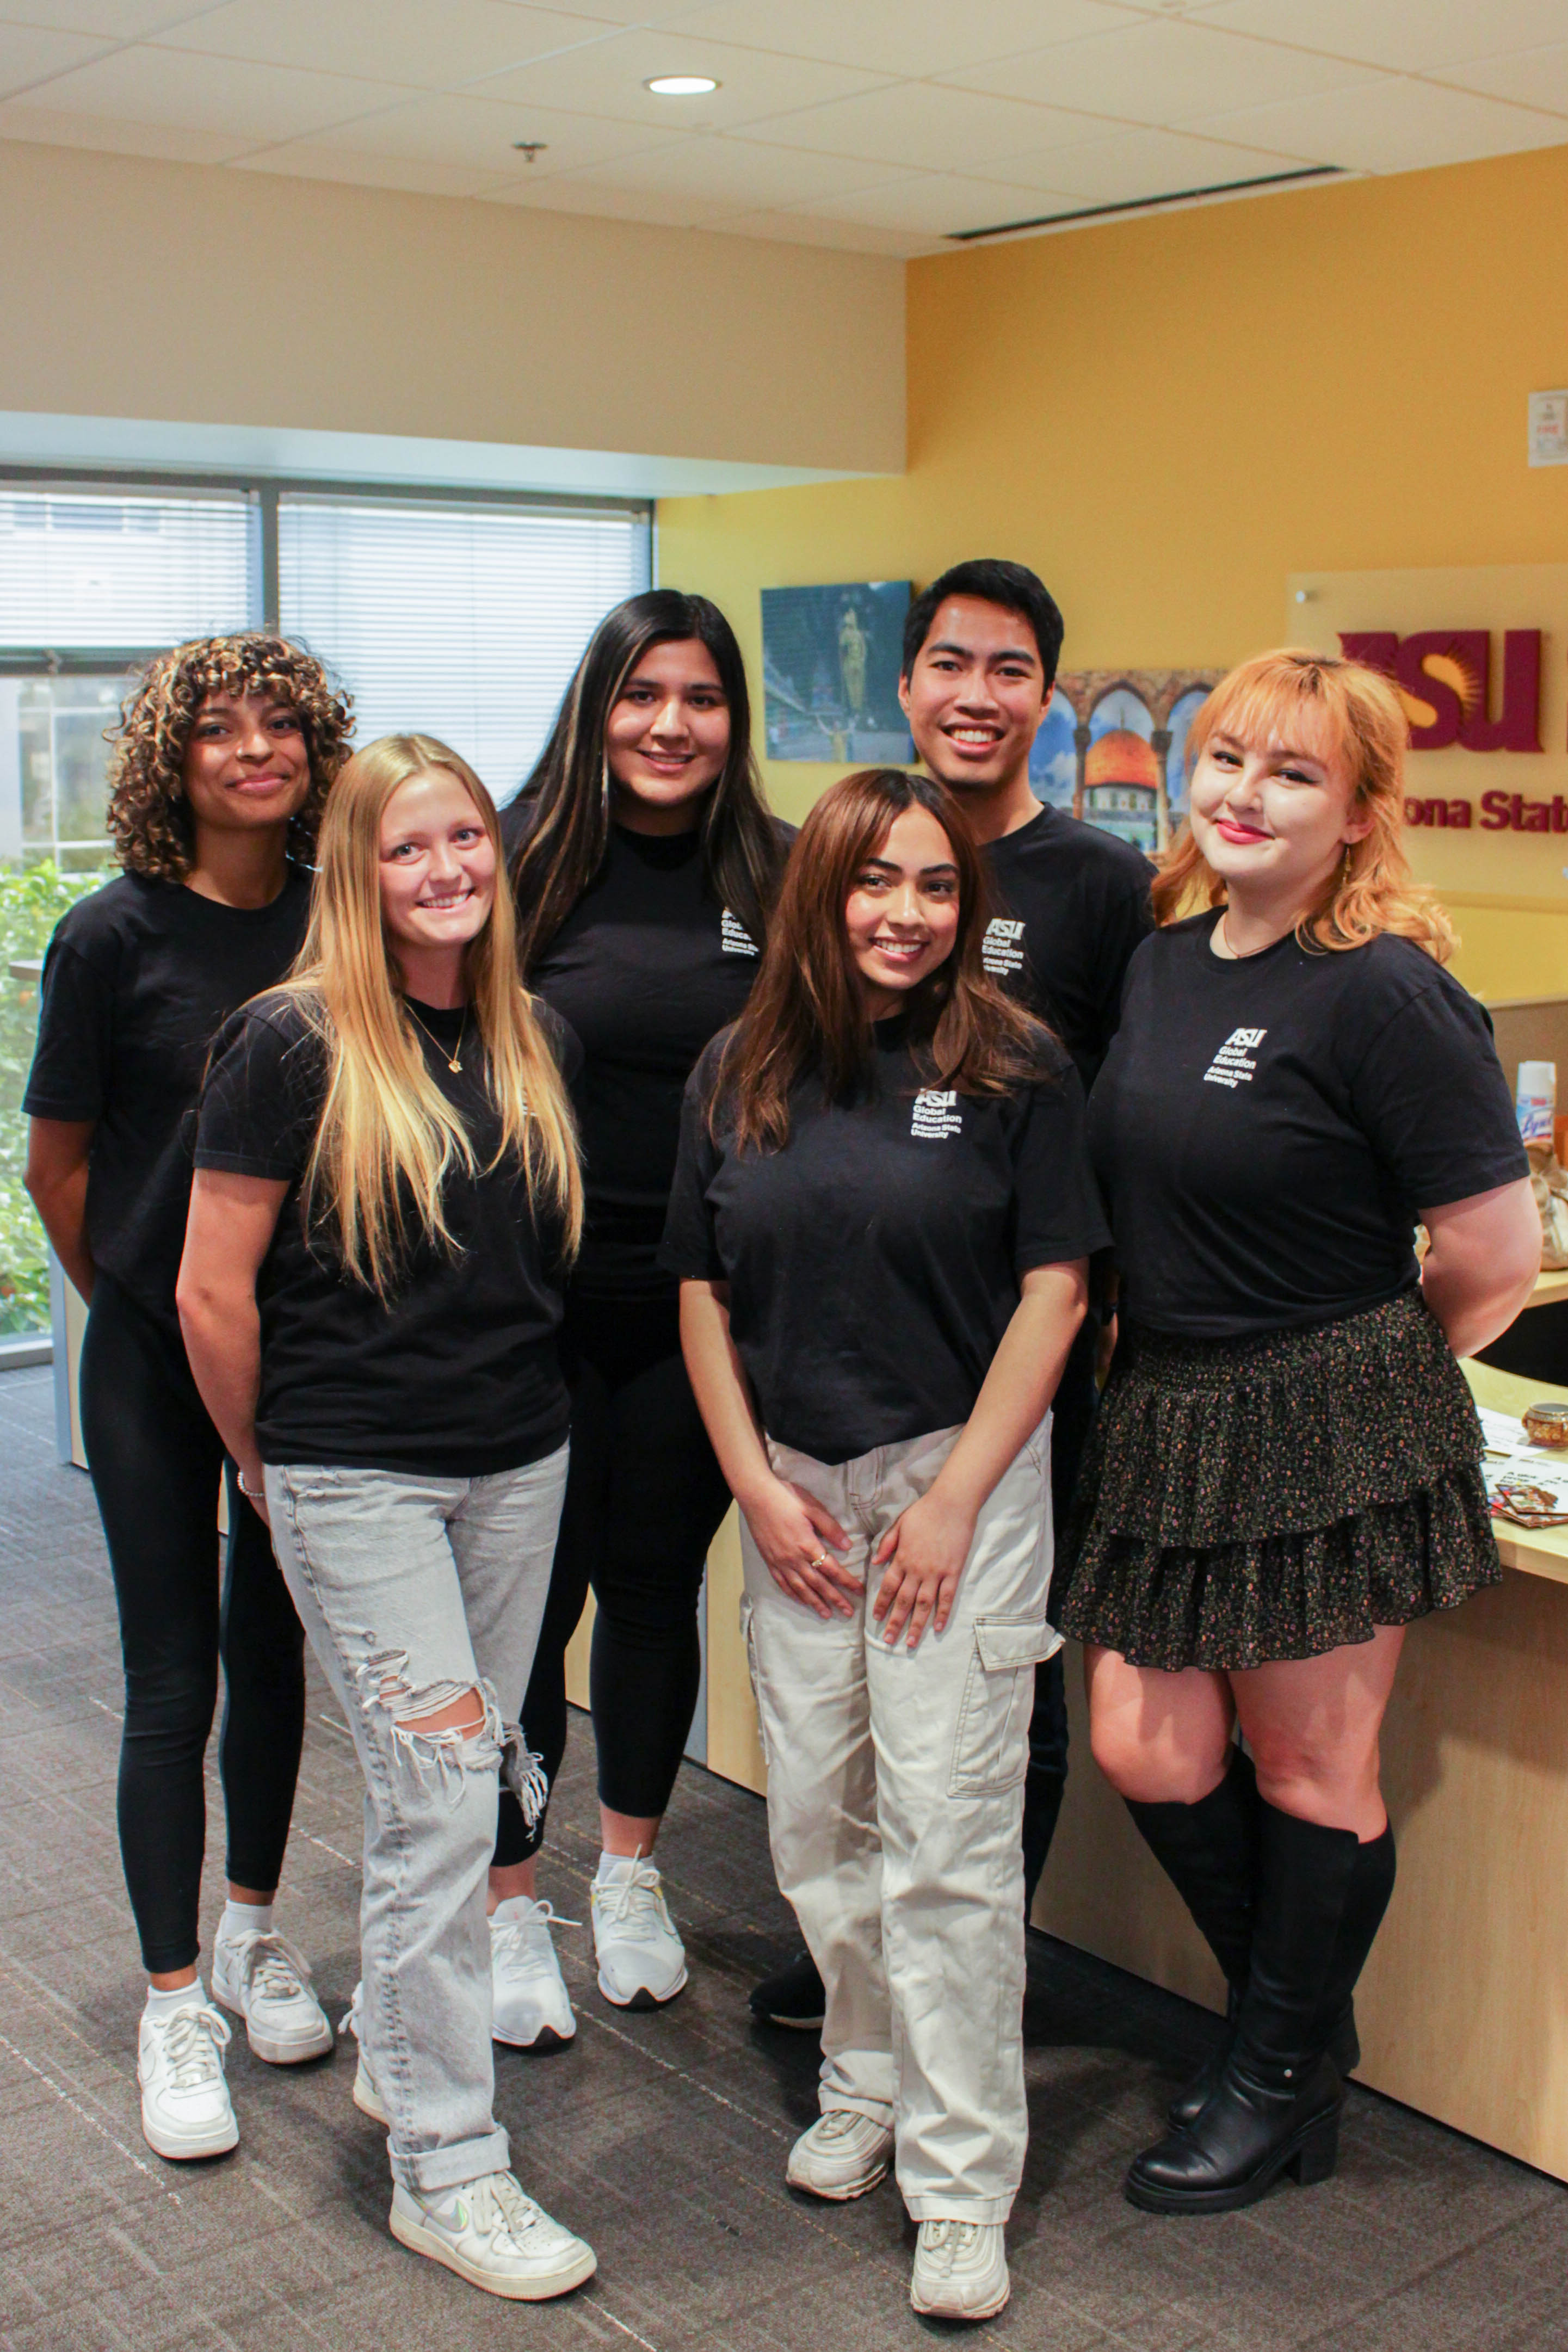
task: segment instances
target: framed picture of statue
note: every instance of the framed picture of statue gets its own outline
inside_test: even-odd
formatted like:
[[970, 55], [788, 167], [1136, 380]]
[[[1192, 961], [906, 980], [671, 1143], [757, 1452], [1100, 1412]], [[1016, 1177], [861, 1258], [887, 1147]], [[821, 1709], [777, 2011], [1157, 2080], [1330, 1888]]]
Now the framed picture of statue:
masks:
[[1037, 797], [1152, 854], [1163, 849], [1186, 813], [1186, 733], [1192, 719], [1223, 673], [1218, 670], [1105, 669], [1058, 673], [1054, 698], [1031, 752], [1030, 781]]
[[910, 597], [910, 583], [905, 580], [769, 589], [762, 591], [765, 740], [768, 758], [786, 761], [910, 764], [915, 755], [898, 700], [903, 625]]

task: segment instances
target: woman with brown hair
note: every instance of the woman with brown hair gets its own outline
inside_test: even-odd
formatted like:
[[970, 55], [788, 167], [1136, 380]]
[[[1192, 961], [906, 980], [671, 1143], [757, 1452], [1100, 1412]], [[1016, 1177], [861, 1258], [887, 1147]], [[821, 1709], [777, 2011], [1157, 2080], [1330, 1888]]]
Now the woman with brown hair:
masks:
[[[1393, 1890], [1394, 1842], [1379, 1789], [1379, 1736], [1406, 1623], [1500, 1580], [1474, 1409], [1456, 1361], [1503, 1330], [1531, 1290], [1542, 1241], [1511, 1106], [1484, 1012], [1442, 968], [1454, 942], [1445, 915], [1411, 880], [1400, 844], [1405, 718], [1388, 682], [1348, 662], [1286, 650], [1246, 662], [1217, 687], [1192, 725], [1191, 817], [1154, 887], [1160, 929], [1131, 960], [1119, 1033], [1090, 1098], [1089, 1138], [1115, 1231], [1122, 1283], [1122, 1333], [1063, 1547], [1058, 1622], [1085, 1643], [1093, 1750], [1215, 1952], [1231, 1987], [1230, 2030], [1212, 2063], [1173, 2106], [1171, 2134], [1133, 2163], [1126, 2194], [1154, 2211], [1206, 2213], [1251, 2203], [1287, 2168], [1304, 2183], [1333, 2170], [1343, 2073], [1358, 2060], [1352, 1995]], [[1418, 1217], [1432, 1238], [1419, 1272], [1412, 1242]]]
[[[214, 1994], [243, 2018], [256, 2055], [283, 2065], [323, 2054], [331, 2040], [300, 1953], [273, 1927], [272, 1906], [287, 1843], [304, 1721], [303, 1636], [264, 1530], [236, 1492], [233, 1465], [192, 1381], [174, 1300], [191, 1181], [189, 1128], [212, 1038], [237, 1004], [283, 977], [304, 938], [315, 837], [328, 787], [346, 755], [351, 708], [313, 657], [279, 637], [248, 634], [187, 643], [154, 660], [127, 703], [114, 745], [108, 822], [125, 873], [78, 904], [57, 927], [46, 961], [37, 1052], [24, 1107], [31, 1117], [26, 1182], [58, 1257], [89, 1307], [80, 1368], [81, 1421], [119, 1606], [127, 1690], [117, 1798], [121, 1855], [150, 1987], [138, 2042], [143, 2133], [163, 2158], [205, 2158], [233, 2147], [238, 2134], [222, 2065], [229, 2028], [209, 2004], [198, 1973], [198, 1904], [205, 1832], [204, 1761], [223, 1663], [226, 1700], [218, 1754], [227, 1827], [228, 1900], [214, 1942]], [[227, 1476], [228, 1535], [221, 1587], [216, 1573], [216, 1493]]]
[[681, 1279], [681, 1328], [693, 1390], [743, 1520], [746, 1628], [769, 1770], [769, 1821], [775, 1869], [826, 1987], [819, 2121], [791, 2151], [790, 2184], [837, 2200], [875, 2189], [891, 2161], [920, 2235], [910, 2296], [921, 2311], [975, 2320], [1001, 2309], [1008, 2291], [1003, 2236], [1026, 2146], [1021, 2033], [1024, 1953], [1021, 1810], [1034, 1667], [1059, 1643], [1045, 1615], [1051, 1572], [1049, 1402], [1085, 1307], [1086, 1259], [1108, 1239], [1082, 1149], [1082, 1094], [1066, 1050], [986, 977], [980, 956], [987, 910], [980, 859], [946, 789], [921, 776], [873, 769], [843, 780], [816, 804], [795, 845], [758, 983], [741, 1020], [709, 1048], [689, 1085], [663, 1260]]

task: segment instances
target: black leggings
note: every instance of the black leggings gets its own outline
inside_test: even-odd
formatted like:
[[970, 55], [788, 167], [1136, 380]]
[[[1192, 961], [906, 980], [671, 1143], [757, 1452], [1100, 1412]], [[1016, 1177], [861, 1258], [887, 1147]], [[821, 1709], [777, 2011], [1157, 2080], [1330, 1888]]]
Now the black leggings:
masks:
[[[681, 1358], [677, 1302], [584, 1299], [569, 1293], [562, 1337], [563, 1361], [573, 1401], [570, 1469], [548, 1602], [521, 1719], [529, 1743], [553, 1782], [566, 1745], [565, 1650], [579, 1622], [590, 1585], [597, 1601], [589, 1677], [602, 1803], [634, 1818], [661, 1816], [668, 1805], [692, 1720], [701, 1676], [696, 1609], [708, 1550], [731, 1499], [699, 1415]], [[503, 1790], [495, 1861], [504, 1866], [528, 1858], [542, 1843], [543, 1822], [530, 1833], [514, 1798]]]
[[[101, 1271], [97, 1277], [82, 1349], [79, 1387], [83, 1432], [115, 1584], [125, 1673], [125, 1710], [118, 1788], [118, 1821], [124, 1872], [147, 1970], [171, 1973], [195, 1963], [199, 1951], [198, 1905], [205, 1832], [204, 1758], [215, 1711], [220, 1655], [227, 1685], [218, 1756], [227, 1819], [229, 1881], [262, 1892], [278, 1885], [288, 1835], [304, 1727], [303, 1633], [260, 1518], [238, 1494], [218, 1435], [198, 1395], [176, 1328], [152, 1316]], [[219, 1471], [227, 1471], [229, 1532], [220, 1593], [216, 1520]]]

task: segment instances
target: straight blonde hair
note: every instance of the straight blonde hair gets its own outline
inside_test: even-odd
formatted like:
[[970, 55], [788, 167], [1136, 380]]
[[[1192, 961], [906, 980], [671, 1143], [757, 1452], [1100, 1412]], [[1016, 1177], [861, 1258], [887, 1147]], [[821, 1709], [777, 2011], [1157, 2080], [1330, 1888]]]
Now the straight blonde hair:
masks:
[[[1388, 679], [1363, 665], [1292, 647], [1255, 656], [1223, 677], [1198, 711], [1187, 733], [1189, 762], [1221, 731], [1245, 741], [1279, 742], [1305, 714], [1321, 755], [1342, 759], [1352, 779], [1352, 814], [1371, 821], [1368, 834], [1347, 850], [1318, 902], [1304, 911], [1294, 928], [1302, 947], [1340, 951], [1360, 947], [1385, 931], [1408, 938], [1440, 963], [1447, 963], [1458, 943], [1449, 918], [1429, 890], [1413, 879], [1402, 843], [1407, 721], [1398, 696]], [[1226, 901], [1225, 883], [1202, 856], [1188, 822], [1163, 856], [1151, 894], [1158, 923], [1175, 921], [1196, 902], [1214, 907]]]
[[510, 1156], [521, 1165], [531, 1198], [560, 1220], [563, 1260], [574, 1256], [583, 1230], [583, 1194], [574, 1125], [566, 1088], [517, 968], [514, 914], [495, 806], [477, 774], [457, 752], [431, 737], [406, 734], [384, 737], [353, 754], [331, 787], [319, 833], [319, 863], [306, 940], [282, 991], [300, 1005], [327, 1051], [328, 1084], [302, 1191], [308, 1229], [331, 1228], [345, 1270], [384, 1300], [394, 1293], [409, 1252], [405, 1203], [411, 1195], [422, 1238], [456, 1250], [442, 1202], [446, 1180], [454, 1164], [476, 1173], [478, 1160], [465, 1123], [430, 1076], [384, 929], [380, 890], [381, 828], [386, 807], [403, 784], [431, 769], [448, 772], [468, 792], [496, 854], [496, 888], [490, 914], [465, 952], [465, 971], [501, 1141], [485, 1173]]

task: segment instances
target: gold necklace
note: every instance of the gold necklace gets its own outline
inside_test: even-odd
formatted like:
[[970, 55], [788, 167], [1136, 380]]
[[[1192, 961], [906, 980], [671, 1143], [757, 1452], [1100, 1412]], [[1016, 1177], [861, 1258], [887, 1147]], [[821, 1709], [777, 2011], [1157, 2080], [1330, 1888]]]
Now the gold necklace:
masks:
[[405, 1008], [419, 1028], [447, 1061], [448, 1069], [456, 1075], [461, 1072], [460, 1052], [466, 1032], [467, 1005], [463, 1009], [457, 1045], [448, 1055], [447, 1049], [416, 1013], [411, 1003], [405, 997]]

